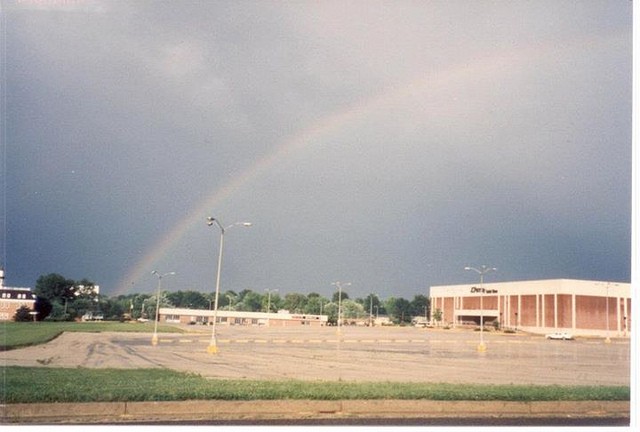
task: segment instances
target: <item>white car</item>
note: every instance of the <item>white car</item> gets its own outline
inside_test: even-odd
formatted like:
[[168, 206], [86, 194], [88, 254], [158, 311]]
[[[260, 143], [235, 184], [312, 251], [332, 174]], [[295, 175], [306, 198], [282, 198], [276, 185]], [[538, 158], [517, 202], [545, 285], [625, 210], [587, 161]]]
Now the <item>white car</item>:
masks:
[[554, 333], [548, 334], [546, 335], [546, 339], [557, 340], [573, 340], [573, 336], [571, 334], [564, 332], [556, 332]]

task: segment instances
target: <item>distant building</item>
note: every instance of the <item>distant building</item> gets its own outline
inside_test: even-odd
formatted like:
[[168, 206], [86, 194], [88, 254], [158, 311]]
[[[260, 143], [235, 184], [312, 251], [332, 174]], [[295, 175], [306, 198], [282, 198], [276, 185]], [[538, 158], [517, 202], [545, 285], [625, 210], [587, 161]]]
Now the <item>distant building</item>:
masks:
[[[217, 323], [223, 325], [233, 325], [256, 326], [260, 325], [273, 326], [299, 326], [303, 325], [312, 326], [323, 326], [327, 325], [328, 315], [317, 315], [298, 313], [290, 313], [287, 311], [280, 311], [276, 313], [217, 310]], [[159, 321], [168, 323], [191, 324], [200, 324], [207, 325], [213, 322], [214, 310], [176, 308], [159, 308]]]
[[30, 288], [14, 287], [4, 287], [4, 270], [0, 268], [0, 321], [11, 321], [13, 320], [17, 310], [23, 306], [27, 307], [33, 311], [36, 299], [36, 296], [32, 293]]
[[494, 283], [474, 284], [443, 286], [434, 286], [430, 288], [431, 309], [431, 321], [435, 323], [437, 315], [441, 316], [440, 324], [456, 326], [479, 325], [481, 314], [485, 324], [506, 328], [543, 334], [555, 331], [566, 331], [578, 335], [583, 335], [628, 337], [631, 329], [632, 309], [629, 283], [559, 279]]

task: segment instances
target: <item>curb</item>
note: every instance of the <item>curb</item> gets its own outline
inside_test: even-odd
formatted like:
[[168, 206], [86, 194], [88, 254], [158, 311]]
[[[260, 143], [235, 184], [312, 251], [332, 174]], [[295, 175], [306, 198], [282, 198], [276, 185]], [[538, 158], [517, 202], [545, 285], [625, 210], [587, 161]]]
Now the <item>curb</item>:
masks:
[[68, 403], [22, 404], [0, 405], [1, 423], [21, 424], [26, 423], [38, 424], [47, 423], [67, 424], [72, 423], [103, 423], [196, 420], [238, 420], [344, 418], [393, 418], [494, 417], [498, 418], [511, 417], [523, 418], [546, 417], [630, 417], [630, 401], [560, 401], [548, 402], [466, 401], [396, 400], [352, 400], [330, 401], [305, 400], [247, 401], [215, 401], [135, 402]]

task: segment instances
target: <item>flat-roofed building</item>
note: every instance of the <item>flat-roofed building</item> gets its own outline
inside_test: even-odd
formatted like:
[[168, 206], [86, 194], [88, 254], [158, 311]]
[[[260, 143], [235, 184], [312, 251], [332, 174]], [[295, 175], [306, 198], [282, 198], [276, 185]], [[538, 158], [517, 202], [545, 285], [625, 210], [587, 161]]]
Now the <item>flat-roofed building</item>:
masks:
[[479, 325], [481, 314], [485, 325], [495, 325], [500, 327], [543, 334], [555, 331], [567, 331], [577, 335], [583, 335], [629, 337], [632, 315], [632, 308], [630, 295], [631, 287], [629, 283], [564, 279], [544, 280], [506, 282], [475, 284], [436, 286], [430, 287], [431, 311], [431, 321], [436, 316], [441, 316], [441, 322], [447, 325], [459, 326], [468, 325]]
[[[238, 325], [297, 326], [305, 325], [312, 326], [323, 326], [327, 324], [328, 319], [328, 315], [318, 315], [299, 313], [290, 313], [286, 311], [280, 311], [276, 313], [217, 310], [217, 321], [218, 325]], [[214, 311], [210, 310], [179, 308], [159, 308], [159, 322], [183, 324], [199, 324], [208, 325], [213, 322]]]

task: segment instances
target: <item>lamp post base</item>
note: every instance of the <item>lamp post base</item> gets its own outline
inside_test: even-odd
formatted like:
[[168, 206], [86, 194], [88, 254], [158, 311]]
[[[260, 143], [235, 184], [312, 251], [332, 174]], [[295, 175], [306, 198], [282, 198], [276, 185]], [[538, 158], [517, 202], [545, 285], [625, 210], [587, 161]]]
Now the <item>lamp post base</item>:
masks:
[[217, 345], [211, 344], [207, 347], [207, 352], [210, 354], [216, 354], [218, 351]]
[[152, 346], [157, 346], [158, 344], [158, 336], [154, 334], [151, 341]]
[[607, 336], [604, 341], [604, 343], [608, 344], [612, 342], [611, 341], [610, 337]]
[[484, 343], [480, 343], [477, 347], [477, 351], [480, 352], [486, 352], [486, 345]]

